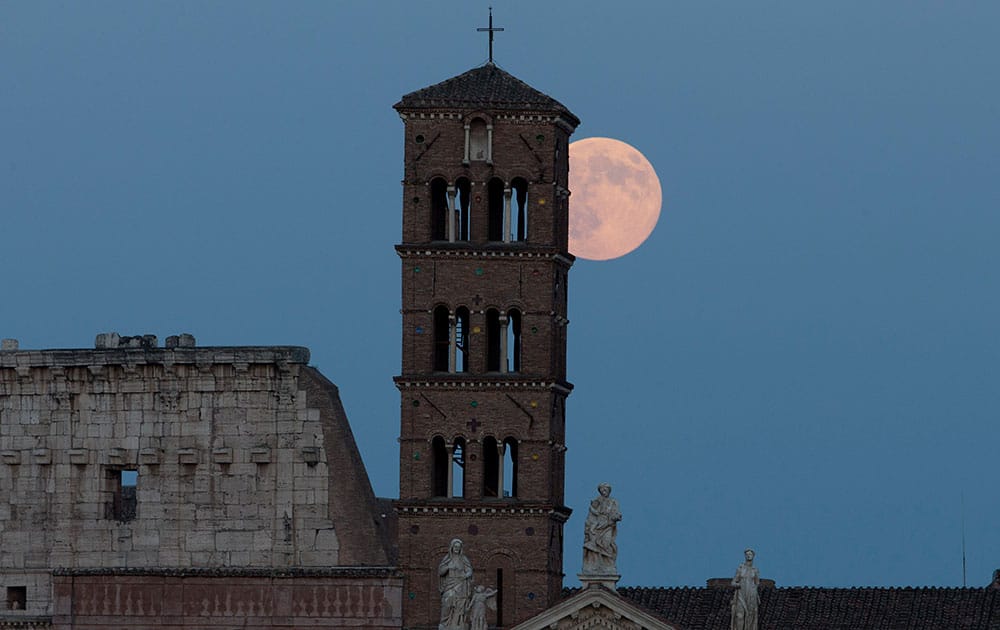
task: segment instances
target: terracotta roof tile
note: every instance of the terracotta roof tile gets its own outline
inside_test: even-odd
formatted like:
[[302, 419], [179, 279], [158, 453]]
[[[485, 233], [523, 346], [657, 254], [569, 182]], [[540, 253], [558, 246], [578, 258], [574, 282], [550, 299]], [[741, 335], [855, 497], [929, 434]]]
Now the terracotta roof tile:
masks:
[[441, 82], [404, 95], [394, 108], [398, 110], [427, 109], [453, 107], [472, 109], [493, 109], [559, 113], [565, 116], [575, 126], [580, 122], [566, 107], [551, 97], [539, 91], [492, 63], [488, 63]]
[[[762, 588], [759, 630], [1000, 630], [1000, 588], [817, 588], [793, 587], [789, 588]], [[629, 587], [617, 590], [621, 596], [687, 630], [729, 630], [731, 590], [715, 588], [651, 588]]]

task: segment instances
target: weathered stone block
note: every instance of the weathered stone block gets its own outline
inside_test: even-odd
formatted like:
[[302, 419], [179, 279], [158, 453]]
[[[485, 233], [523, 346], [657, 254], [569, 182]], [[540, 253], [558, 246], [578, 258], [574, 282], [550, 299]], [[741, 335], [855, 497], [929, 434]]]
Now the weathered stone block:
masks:
[[321, 460], [321, 451], [320, 447], [314, 446], [304, 446], [301, 450], [304, 461], [310, 466], [314, 466]]
[[217, 447], [212, 450], [213, 462], [217, 464], [230, 464], [234, 462], [233, 453], [233, 449], [230, 447]]
[[119, 347], [121, 338], [119, 334], [115, 332], [103, 333], [97, 335], [95, 339], [95, 349], [114, 349]]
[[215, 548], [219, 551], [238, 551], [250, 549], [253, 543], [253, 532], [238, 531], [240, 532], [225, 531], [215, 533]]
[[191, 448], [182, 448], [177, 450], [177, 459], [178, 463], [188, 465], [195, 465], [199, 463], [199, 453], [197, 449]]
[[200, 531], [187, 534], [184, 538], [184, 550], [190, 552], [211, 551], [215, 549], [215, 533]]
[[315, 549], [318, 551], [335, 551], [339, 550], [339, 543], [335, 532], [333, 528], [317, 530], [315, 542]]
[[138, 463], [144, 465], [159, 465], [161, 461], [161, 453], [160, 449], [154, 448], [144, 448], [139, 451]]
[[127, 464], [126, 453], [125, 449], [113, 447], [109, 449], [106, 455], [106, 463], [111, 466], [121, 466]]

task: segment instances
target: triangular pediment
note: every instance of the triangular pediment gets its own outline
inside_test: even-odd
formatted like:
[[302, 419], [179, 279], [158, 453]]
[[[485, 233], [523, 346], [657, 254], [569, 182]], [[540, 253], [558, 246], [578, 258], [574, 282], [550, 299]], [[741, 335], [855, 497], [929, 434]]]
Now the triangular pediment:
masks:
[[628, 601], [609, 589], [601, 587], [590, 587], [582, 590], [566, 600], [512, 628], [514, 630], [685, 630], [679, 626], [673, 625]]

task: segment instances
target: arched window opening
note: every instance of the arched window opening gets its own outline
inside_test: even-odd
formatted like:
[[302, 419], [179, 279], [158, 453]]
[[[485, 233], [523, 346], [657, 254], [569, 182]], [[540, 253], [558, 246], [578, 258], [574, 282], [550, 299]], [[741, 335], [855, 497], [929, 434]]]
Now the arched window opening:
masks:
[[450, 336], [449, 313], [447, 306], [442, 305], [435, 308], [434, 312], [433, 335], [434, 339], [433, 358], [433, 367], [434, 371], [438, 371], [445, 372], [449, 370], [449, 354]]
[[469, 153], [471, 161], [489, 161], [490, 157], [490, 151], [487, 124], [482, 119], [476, 118], [471, 121], [470, 126]]
[[517, 490], [518, 468], [517, 442], [513, 437], [509, 437], [504, 440], [502, 445], [503, 457], [503, 496], [513, 498], [518, 496]]
[[504, 241], [504, 209], [505, 203], [504, 184], [499, 178], [493, 178], [488, 182], [487, 189], [488, 213], [488, 241]]
[[528, 234], [528, 210], [527, 206], [528, 200], [528, 182], [523, 178], [518, 177], [513, 180], [511, 184], [512, 192], [511, 222], [510, 241], [523, 241], [527, 240]]
[[449, 454], [444, 439], [440, 436], [436, 436], [432, 442], [432, 496], [439, 497], [444, 497], [448, 496], [448, 490]]
[[443, 178], [436, 178], [431, 181], [431, 202], [430, 206], [431, 216], [431, 240], [448, 240], [448, 216], [449, 214], [447, 192], [447, 184]]
[[461, 241], [467, 241], [471, 240], [470, 206], [471, 202], [471, 184], [469, 179], [463, 177], [456, 181], [457, 198], [454, 213], [454, 217], [456, 229], [456, 240]]
[[497, 441], [494, 437], [488, 436], [483, 440], [482, 447], [482, 457], [484, 469], [483, 474], [484, 485], [483, 486], [483, 497], [500, 497], [501, 483], [500, 466], [501, 460], [500, 448]]
[[452, 491], [450, 496], [460, 498], [464, 497], [465, 473], [465, 456], [466, 444], [464, 438], [458, 437], [453, 443], [451, 460], [452, 462], [452, 483], [451, 487]]
[[507, 322], [507, 335], [508, 371], [513, 372], [521, 372], [521, 350], [522, 346], [521, 335], [521, 314], [519, 310], [515, 309], [511, 309], [508, 313]]
[[455, 325], [456, 354], [455, 369], [456, 372], [469, 372], [469, 346], [468, 348], [470, 326], [469, 322], [470, 318], [470, 310], [465, 307], [461, 307], [456, 310]]
[[486, 371], [491, 372], [499, 372], [501, 364], [501, 343], [500, 314], [498, 310], [494, 309], [488, 309], [486, 315], [486, 334], [487, 340], [486, 367]]

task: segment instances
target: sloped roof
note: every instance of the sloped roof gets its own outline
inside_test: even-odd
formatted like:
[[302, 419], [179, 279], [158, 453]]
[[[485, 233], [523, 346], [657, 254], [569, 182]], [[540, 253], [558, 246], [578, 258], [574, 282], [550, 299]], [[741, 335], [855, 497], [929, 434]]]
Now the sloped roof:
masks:
[[[574, 593], [554, 606], [514, 626], [511, 630], [548, 630], [553, 628], [566, 627], [567, 622], [573, 627], [591, 627], [596, 628], [609, 627], [601, 622], [609, 617], [630, 620], [635, 626], [650, 630], [683, 630], [659, 618], [656, 614], [603, 586], [591, 586], [590, 588], [576, 589]], [[620, 623], [612, 627], [628, 627]]]
[[483, 65], [441, 82], [404, 95], [394, 108], [400, 110], [458, 107], [468, 109], [492, 109], [552, 112], [562, 114], [576, 127], [580, 120], [558, 101], [534, 88], [492, 63], [487, 63]]
[[[793, 587], [789, 588], [761, 588], [759, 630], [856, 630], [863, 629], [896, 630], [1000, 630], [1000, 588], [817, 588]], [[620, 595], [638, 605], [688, 630], [729, 630], [732, 590], [715, 588], [644, 588], [631, 587], [617, 589]]]

